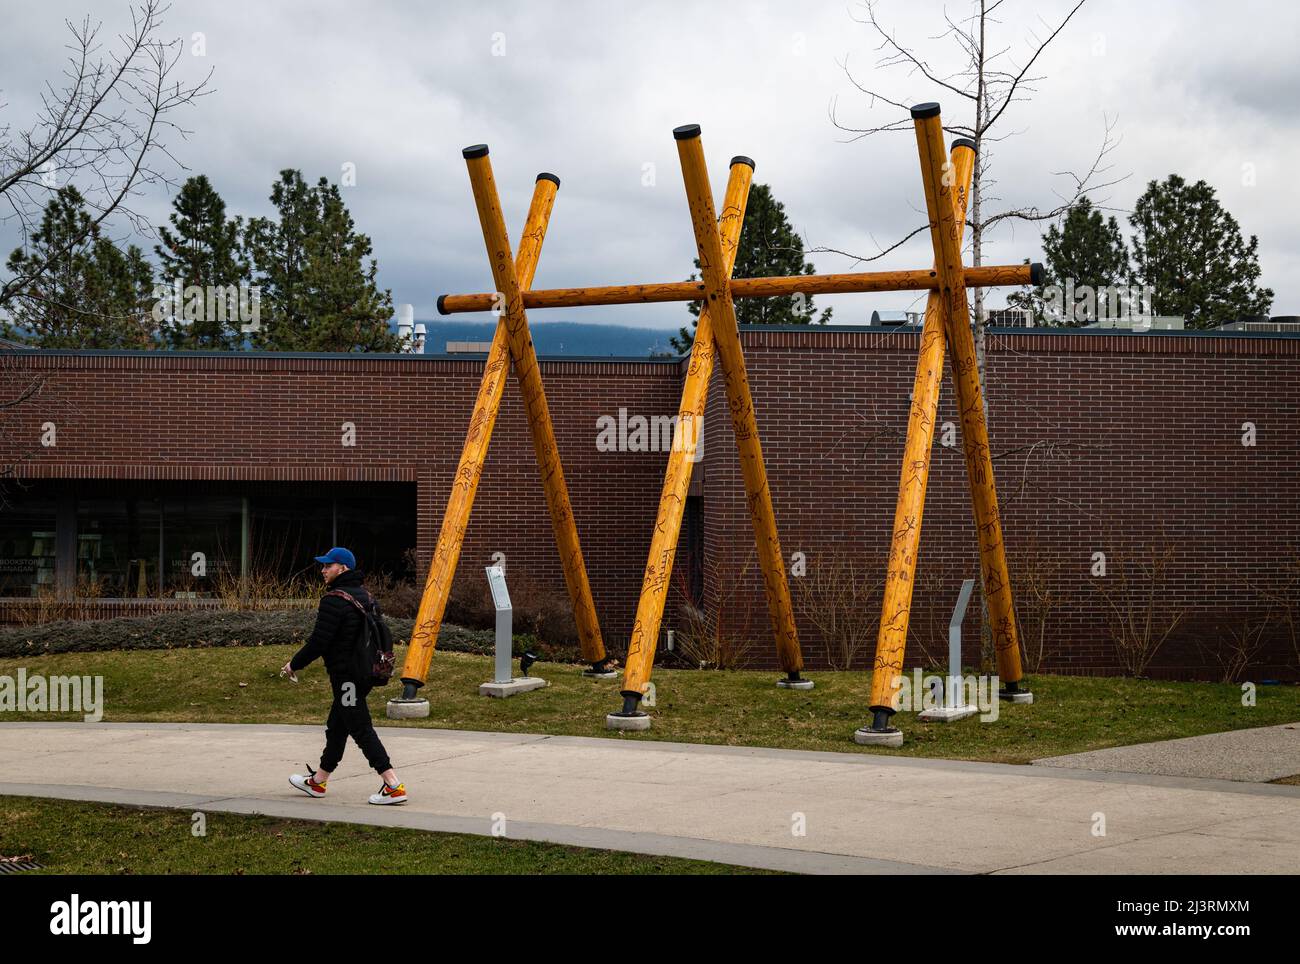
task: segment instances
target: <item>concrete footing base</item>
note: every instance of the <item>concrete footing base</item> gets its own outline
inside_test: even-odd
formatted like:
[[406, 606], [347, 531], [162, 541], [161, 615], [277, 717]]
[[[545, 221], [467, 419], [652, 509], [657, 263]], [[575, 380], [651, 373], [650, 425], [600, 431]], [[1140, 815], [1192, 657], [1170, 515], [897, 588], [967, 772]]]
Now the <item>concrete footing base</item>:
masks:
[[581, 673], [583, 677], [594, 679], [614, 679], [619, 677], [619, 673], [615, 670], [597, 671], [588, 668]]
[[606, 716], [606, 727], [611, 730], [628, 731], [645, 731], [651, 729], [651, 717], [647, 714], [639, 712], [633, 715], [627, 716], [617, 713], [611, 713]]
[[1035, 701], [1032, 692], [1024, 691], [1019, 691], [1010, 693], [1003, 691], [999, 691], [999, 698], [1003, 701], [1015, 704], [1031, 704]]
[[899, 747], [903, 745], [903, 734], [901, 730], [895, 729], [883, 731], [876, 731], [866, 727], [854, 731], [854, 742], [860, 745], [870, 745], [894, 747]]
[[805, 679], [795, 680], [790, 680], [785, 678], [777, 679], [777, 688], [800, 690], [812, 690], [814, 687], [814, 681]]
[[388, 701], [386, 707], [386, 716], [390, 719], [403, 719], [426, 718], [430, 715], [430, 705], [428, 699], [421, 699], [409, 700], [394, 699]]
[[485, 682], [479, 686], [479, 695], [501, 698], [505, 698], [521, 693], [545, 687], [549, 685], [545, 679], [533, 677], [522, 677], [513, 679], [507, 682]]
[[941, 722], [948, 722], [962, 719], [976, 715], [980, 712], [978, 707], [967, 705], [955, 707], [937, 707], [926, 709], [918, 714], [918, 719], [928, 722], [934, 721]]

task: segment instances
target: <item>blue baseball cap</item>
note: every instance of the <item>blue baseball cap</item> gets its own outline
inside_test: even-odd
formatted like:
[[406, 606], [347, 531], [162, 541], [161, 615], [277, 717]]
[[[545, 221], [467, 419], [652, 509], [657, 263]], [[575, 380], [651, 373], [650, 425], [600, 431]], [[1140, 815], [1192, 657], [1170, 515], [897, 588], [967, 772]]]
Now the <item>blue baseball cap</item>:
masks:
[[324, 564], [329, 563], [335, 563], [343, 565], [351, 569], [356, 569], [356, 560], [354, 554], [345, 548], [341, 547], [336, 547], [329, 550], [325, 555], [314, 557], [316, 562]]

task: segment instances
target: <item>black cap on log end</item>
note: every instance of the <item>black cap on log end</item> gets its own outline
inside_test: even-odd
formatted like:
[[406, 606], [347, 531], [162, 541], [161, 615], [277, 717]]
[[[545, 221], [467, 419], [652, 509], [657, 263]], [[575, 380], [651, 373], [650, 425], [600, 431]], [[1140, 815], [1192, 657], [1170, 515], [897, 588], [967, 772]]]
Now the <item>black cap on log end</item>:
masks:
[[487, 144], [476, 144], [463, 149], [462, 154], [465, 159], [471, 159], [485, 156], [490, 152]]
[[731, 159], [730, 166], [734, 166], [738, 164], [744, 164], [749, 166], [753, 171], [756, 167], [754, 160], [748, 156], [738, 155]]
[[976, 149], [976, 145], [974, 141], [968, 138], [958, 138], [953, 141], [950, 148], [950, 152], [960, 147], [968, 148], [974, 152]]
[[444, 301], [447, 296], [448, 295], [444, 294], [437, 297], [437, 310], [439, 314], [444, 315], [449, 313], [444, 308]]
[[676, 140], [685, 140], [700, 137], [701, 129], [699, 124], [689, 124], [674, 128], [673, 135]]
[[913, 119], [924, 119], [940, 115], [940, 105], [936, 102], [927, 102], [915, 106], [911, 108], [911, 115]]
[[1043, 264], [1035, 262], [1030, 265], [1031, 269], [1031, 284], [1037, 286], [1041, 286], [1045, 279], [1045, 272]]
[[547, 172], [542, 172], [537, 175], [537, 181], [546, 180], [555, 184], [557, 188], [560, 186], [560, 179], [554, 174]]

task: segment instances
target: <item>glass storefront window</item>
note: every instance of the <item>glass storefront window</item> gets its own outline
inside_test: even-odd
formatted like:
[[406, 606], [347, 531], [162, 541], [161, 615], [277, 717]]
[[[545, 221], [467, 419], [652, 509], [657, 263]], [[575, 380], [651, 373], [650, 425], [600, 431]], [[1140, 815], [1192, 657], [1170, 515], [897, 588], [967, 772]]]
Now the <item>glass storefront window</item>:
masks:
[[251, 569], [256, 573], [276, 572], [285, 577], [296, 574], [316, 583], [318, 566], [312, 558], [335, 544], [352, 549], [363, 572], [385, 573], [402, 579], [413, 576], [405, 555], [416, 546], [416, 492], [413, 483], [314, 483], [307, 492], [296, 486], [263, 486], [250, 498], [253, 557]]
[[0, 596], [25, 597], [68, 590], [83, 598], [214, 598], [239, 589], [241, 574], [249, 577], [243, 588], [278, 592], [302, 581], [314, 589], [320, 580], [314, 556], [337, 544], [352, 548], [365, 572], [404, 578], [412, 577], [409, 557], [417, 539], [416, 486], [410, 483], [299, 483], [131, 482], [120, 480], [51, 480], [14, 485], [0, 504]]
[[365, 573], [385, 574], [401, 580], [414, 577], [408, 551], [412, 556], [415, 545], [416, 527], [414, 486], [392, 484], [392, 495], [380, 496], [362, 489], [342, 492], [337, 495], [337, 544], [348, 547], [357, 557], [359, 566]]
[[53, 498], [43, 497], [34, 489], [19, 487], [9, 482], [10, 490], [5, 493], [6, 505], [0, 509], [0, 596], [23, 597], [51, 594], [55, 591], [56, 533], [56, 503]]
[[77, 499], [76, 574], [76, 595], [84, 597], [141, 598], [159, 595], [158, 563], [159, 557], [159, 503], [155, 499], [127, 497], [125, 498]]
[[179, 598], [212, 598], [234, 588], [240, 576], [243, 504], [240, 496], [197, 493], [167, 496], [163, 501], [164, 595]]
[[284, 582], [296, 577], [314, 585], [318, 580], [314, 557], [333, 546], [333, 503], [326, 486], [322, 495], [297, 485], [266, 484], [250, 496], [250, 519], [251, 537], [250, 572], [255, 582], [266, 581]]

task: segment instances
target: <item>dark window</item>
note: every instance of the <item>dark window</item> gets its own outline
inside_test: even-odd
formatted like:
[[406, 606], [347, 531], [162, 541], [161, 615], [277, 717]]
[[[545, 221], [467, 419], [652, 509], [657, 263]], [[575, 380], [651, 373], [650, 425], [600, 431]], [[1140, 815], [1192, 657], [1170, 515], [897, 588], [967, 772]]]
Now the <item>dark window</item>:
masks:
[[243, 504], [241, 496], [199, 492], [172, 491], [164, 500], [163, 519], [163, 539], [165, 574], [164, 595], [195, 595], [202, 599], [220, 595], [223, 589], [233, 589], [240, 575], [241, 565]]
[[159, 551], [159, 504], [156, 499], [127, 496], [120, 498], [86, 498], [77, 500], [76, 563], [76, 590], [78, 596], [121, 598], [159, 595], [158, 573]]
[[[25, 596], [56, 591], [60, 566], [71, 589], [74, 577], [77, 595], [117, 598], [196, 596], [205, 599], [236, 589], [241, 575], [251, 576], [253, 589], [304, 578], [313, 589], [319, 578], [315, 556], [338, 544], [353, 550], [363, 571], [403, 578], [413, 577], [410, 560], [416, 541], [416, 486], [411, 483], [296, 483], [134, 482], [119, 480], [51, 480], [10, 486], [0, 507], [0, 596]], [[56, 539], [60, 504], [67, 513], [63, 544]]]
[[305, 578], [314, 583], [318, 566], [312, 558], [333, 546], [333, 498], [329, 493], [330, 486], [305, 487], [296, 483], [287, 485], [275, 483], [259, 486], [250, 497], [250, 527], [251, 531], [250, 572], [256, 580]]
[[4, 494], [7, 504], [0, 509], [0, 595], [21, 597], [55, 592], [56, 534], [56, 500], [48, 494], [48, 488], [36, 483], [21, 485], [9, 481]]
[[687, 496], [676, 559], [678, 565], [684, 564], [682, 568], [693, 605], [699, 606], [703, 600], [704, 578], [703, 560], [704, 556], [704, 540], [702, 506], [702, 496]]
[[382, 573], [400, 579], [412, 578], [414, 574], [411, 557], [415, 546], [416, 529], [415, 506], [415, 486], [401, 487], [409, 490], [404, 496], [395, 491], [392, 496], [378, 496], [362, 493], [340, 493], [337, 499], [337, 538], [335, 544], [347, 547], [356, 555], [359, 567], [367, 572]]

